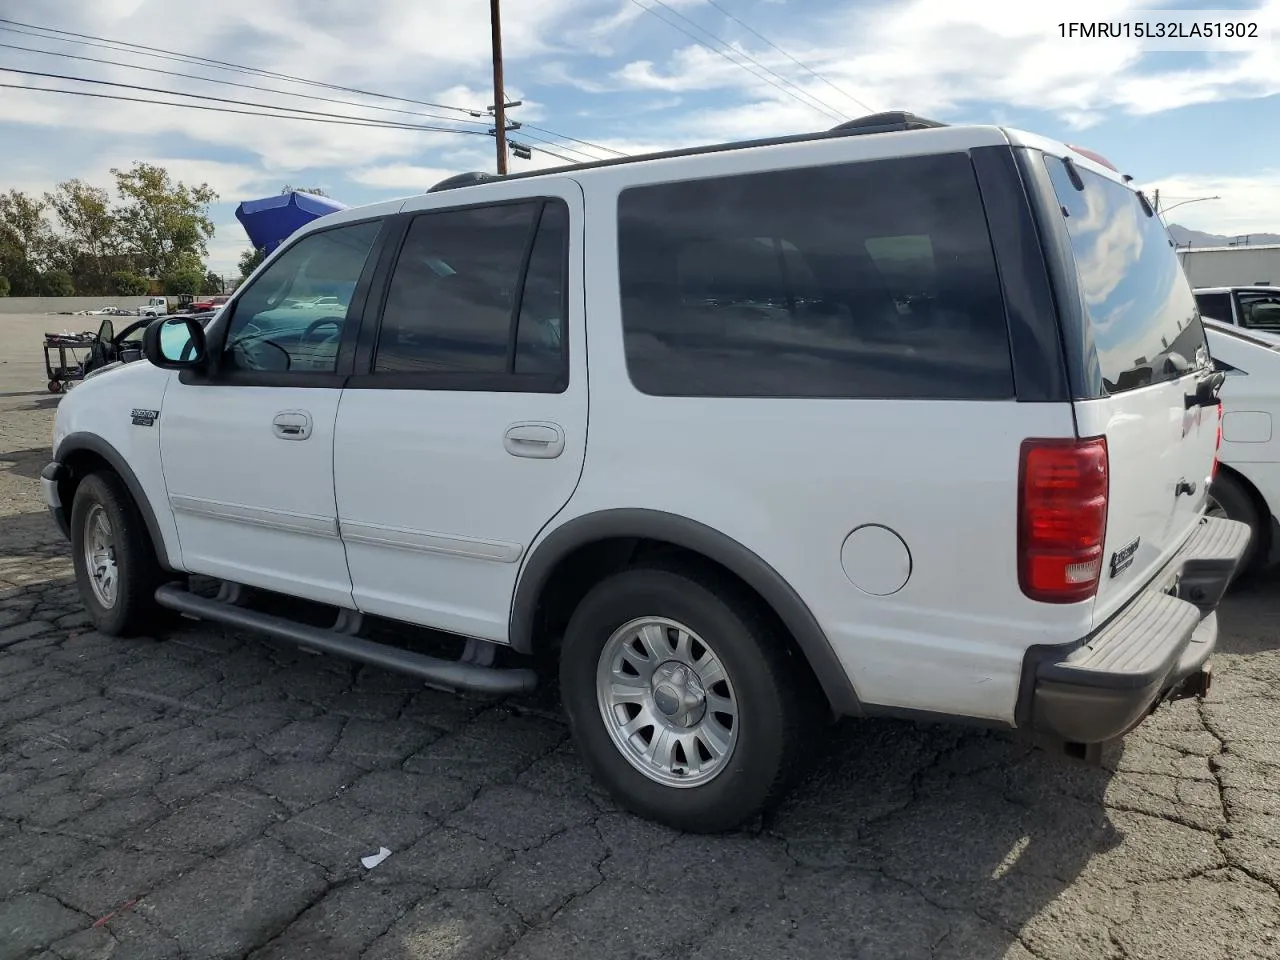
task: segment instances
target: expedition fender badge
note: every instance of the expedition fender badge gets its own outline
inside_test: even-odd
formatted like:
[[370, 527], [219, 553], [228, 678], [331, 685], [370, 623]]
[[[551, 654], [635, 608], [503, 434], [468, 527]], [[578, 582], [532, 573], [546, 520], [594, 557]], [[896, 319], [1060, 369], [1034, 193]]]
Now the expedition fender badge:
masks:
[[153, 410], [134, 408], [131, 413], [132, 420], [132, 424], [136, 426], [140, 426], [153, 427], [160, 414], [160, 410]]
[[1114, 578], [1132, 564], [1140, 543], [1140, 538], [1135, 538], [1134, 540], [1122, 547], [1113, 554], [1110, 561], [1110, 577]]

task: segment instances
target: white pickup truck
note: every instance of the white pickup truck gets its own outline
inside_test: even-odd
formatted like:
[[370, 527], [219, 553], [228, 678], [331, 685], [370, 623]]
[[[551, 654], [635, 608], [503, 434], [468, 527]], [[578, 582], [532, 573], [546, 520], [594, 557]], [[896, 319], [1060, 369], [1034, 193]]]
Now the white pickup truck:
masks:
[[162, 296], [153, 296], [148, 298], [147, 303], [142, 305], [137, 308], [137, 315], [144, 317], [157, 317], [169, 314], [170, 310], [167, 298]]

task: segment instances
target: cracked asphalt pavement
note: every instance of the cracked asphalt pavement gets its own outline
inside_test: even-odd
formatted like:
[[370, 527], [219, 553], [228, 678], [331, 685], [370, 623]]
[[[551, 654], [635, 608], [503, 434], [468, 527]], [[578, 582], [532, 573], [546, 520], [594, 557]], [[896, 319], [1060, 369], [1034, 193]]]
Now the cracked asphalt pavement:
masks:
[[[49, 320], [0, 317], [0, 960], [107, 960], [179, 958], [466, 960], [557, 958], [777, 958], [1139, 960], [1280, 957], [1280, 578], [1236, 591], [1222, 609], [1223, 633], [1210, 697], [1165, 707], [1094, 767], [1043, 753], [998, 732], [884, 721], [845, 722], [833, 729], [811, 774], [775, 813], [738, 834], [686, 837], [622, 813], [588, 779], [572, 750], [551, 691], [525, 700], [467, 699], [425, 689], [407, 678], [276, 647], [232, 630], [186, 620], [164, 639], [113, 640], [89, 629], [73, 585], [68, 550], [43, 509], [38, 490], [56, 399], [44, 393], [38, 336]], [[360, 861], [383, 846], [393, 853], [371, 870]]]

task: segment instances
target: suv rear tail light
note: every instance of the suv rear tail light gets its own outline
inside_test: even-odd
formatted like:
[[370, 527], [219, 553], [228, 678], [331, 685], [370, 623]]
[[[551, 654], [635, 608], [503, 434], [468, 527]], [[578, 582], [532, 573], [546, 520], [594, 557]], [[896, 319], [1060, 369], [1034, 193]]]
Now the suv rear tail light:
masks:
[[1094, 597], [1101, 575], [1109, 490], [1108, 453], [1105, 437], [1084, 440], [1068, 439], [1029, 439], [1022, 443], [1020, 462], [1018, 554], [1020, 587], [1027, 598], [1052, 603], [1071, 603]]
[[1210, 477], [1211, 481], [1216, 478], [1220, 462], [1219, 457], [1220, 449], [1223, 437], [1223, 426], [1224, 408], [1220, 399], [1217, 405], [1217, 428], [1215, 444], [1215, 450]]

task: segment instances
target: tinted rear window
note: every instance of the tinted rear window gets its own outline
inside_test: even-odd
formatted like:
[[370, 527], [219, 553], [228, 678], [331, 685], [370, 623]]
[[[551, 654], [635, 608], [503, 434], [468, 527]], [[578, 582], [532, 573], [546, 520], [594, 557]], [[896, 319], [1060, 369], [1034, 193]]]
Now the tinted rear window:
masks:
[[632, 382], [644, 393], [671, 396], [1005, 399], [1014, 393], [1003, 300], [974, 170], [966, 154], [947, 154], [694, 180], [627, 189], [619, 198], [619, 265], [627, 365]]
[[1046, 163], [1069, 234], [1084, 309], [1106, 392], [1111, 394], [1179, 377], [1176, 366], [1167, 361], [1174, 352], [1193, 365], [1203, 362], [1208, 350], [1195, 301], [1167, 232], [1157, 217], [1148, 215], [1137, 193], [1122, 184], [1078, 167], [1085, 189], [1077, 190], [1061, 158], [1045, 156]]

